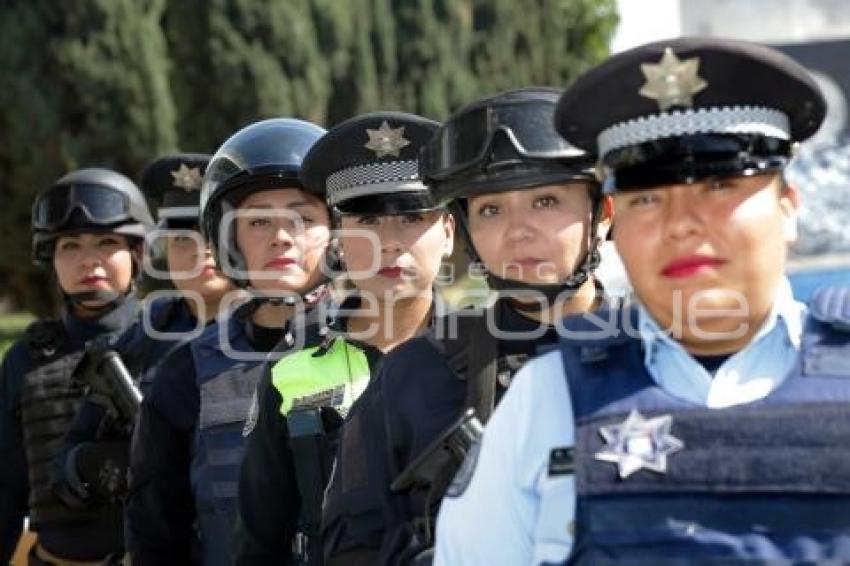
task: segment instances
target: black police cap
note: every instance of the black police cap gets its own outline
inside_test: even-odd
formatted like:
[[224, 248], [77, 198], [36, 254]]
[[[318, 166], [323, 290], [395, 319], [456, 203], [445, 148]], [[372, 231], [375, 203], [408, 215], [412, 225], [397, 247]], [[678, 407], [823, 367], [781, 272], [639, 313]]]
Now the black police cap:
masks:
[[333, 127], [311, 148], [302, 165], [301, 180], [305, 187], [312, 191], [325, 190], [329, 206], [345, 214], [394, 214], [430, 210], [437, 207], [428, 188], [423, 184], [419, 176], [418, 157], [420, 149], [427, 143], [439, 127], [438, 123], [420, 116], [401, 112], [375, 112], [354, 117]]
[[807, 139], [817, 131], [825, 115], [825, 101], [816, 83], [800, 64], [774, 49], [743, 41], [694, 37], [655, 42], [615, 55], [577, 79], [562, 95], [555, 116], [556, 129], [571, 143], [589, 151], [597, 151], [608, 172], [613, 172], [617, 188], [624, 189], [664, 183], [690, 182], [699, 177], [776, 169], [786, 163], [793, 143]]
[[159, 204], [157, 215], [160, 222], [167, 225], [184, 224], [198, 224], [200, 193], [204, 173], [211, 157], [210, 155], [194, 153], [181, 153], [161, 157], [148, 165], [143, 172], [141, 178], [141, 188], [149, 200]]

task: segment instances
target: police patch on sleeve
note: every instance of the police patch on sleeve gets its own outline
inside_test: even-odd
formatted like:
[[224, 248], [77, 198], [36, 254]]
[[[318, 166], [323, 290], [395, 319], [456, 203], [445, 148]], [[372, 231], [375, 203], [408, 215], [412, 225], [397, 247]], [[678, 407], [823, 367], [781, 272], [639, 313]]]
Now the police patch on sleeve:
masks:
[[454, 498], [462, 496], [470, 483], [477, 465], [481, 444], [480, 440], [472, 445], [456, 475], [454, 477], [446, 492], [446, 496]]
[[243, 437], [247, 437], [250, 435], [258, 421], [259, 405], [257, 391], [255, 390], [252, 397], [252, 401], [242, 432]]

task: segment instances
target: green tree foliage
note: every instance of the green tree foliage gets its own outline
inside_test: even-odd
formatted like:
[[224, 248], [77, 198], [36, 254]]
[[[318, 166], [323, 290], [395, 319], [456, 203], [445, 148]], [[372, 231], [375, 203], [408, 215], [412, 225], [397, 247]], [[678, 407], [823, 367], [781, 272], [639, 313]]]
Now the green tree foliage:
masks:
[[0, 296], [9, 295], [16, 304], [44, 305], [44, 277], [29, 269], [29, 208], [35, 194], [66, 171], [83, 166], [109, 166], [134, 177], [147, 161], [173, 149], [211, 152], [239, 127], [269, 116], [296, 116], [329, 126], [361, 112], [395, 108], [442, 119], [467, 102], [493, 92], [531, 84], [564, 86], [580, 72], [605, 57], [616, 20], [613, 0], [95, 0], [22, 2], [0, 0], [0, 53], [4, 54], [5, 71], [0, 78], [0, 237], [5, 246], [0, 258]]
[[4, 57], [4, 72], [0, 81], [0, 171], [3, 187], [0, 211], [0, 240], [4, 245], [0, 260], [1, 293], [11, 293], [13, 299], [40, 311], [50, 304], [46, 280], [30, 267], [29, 209], [35, 195], [69, 170], [87, 166], [107, 166], [132, 175], [152, 156], [176, 147], [175, 114], [166, 74], [168, 62], [159, 22], [164, 0], [80, 0], [73, 2], [46, 0], [37, 2], [4, 2], [0, 19], [0, 51]]
[[195, 151], [212, 151], [240, 127], [259, 119], [278, 116], [297, 116], [317, 122], [323, 122], [329, 87], [326, 65], [318, 49], [311, 0], [268, 1], [264, 0], [172, 0], [167, 7], [164, 24], [172, 65], [169, 76], [179, 115], [178, 128], [182, 147]]

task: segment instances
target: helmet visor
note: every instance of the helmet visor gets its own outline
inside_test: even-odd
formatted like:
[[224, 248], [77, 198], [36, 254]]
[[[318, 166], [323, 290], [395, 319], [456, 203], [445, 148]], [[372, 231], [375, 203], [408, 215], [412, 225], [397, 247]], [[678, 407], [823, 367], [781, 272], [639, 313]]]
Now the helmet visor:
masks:
[[428, 145], [423, 160], [423, 172], [426, 177], [441, 180], [469, 168], [483, 165], [493, 144], [494, 136], [500, 131], [506, 136], [520, 157], [531, 159], [551, 159], [577, 157], [583, 153], [565, 141], [553, 128], [555, 105], [548, 101], [532, 100], [497, 106], [487, 105], [474, 109], [448, 121]]
[[53, 231], [61, 229], [67, 222], [75, 209], [79, 209], [92, 224], [105, 225], [123, 221], [131, 218], [130, 203], [126, 195], [104, 186], [91, 184], [74, 184], [56, 187], [40, 197], [34, 205], [33, 210], [33, 229], [43, 231]]

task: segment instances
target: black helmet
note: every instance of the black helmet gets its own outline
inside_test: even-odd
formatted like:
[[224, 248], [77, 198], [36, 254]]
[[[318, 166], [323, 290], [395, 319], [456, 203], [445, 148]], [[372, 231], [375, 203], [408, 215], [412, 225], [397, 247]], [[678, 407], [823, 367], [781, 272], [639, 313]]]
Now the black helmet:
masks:
[[[447, 120], [424, 150], [420, 158], [421, 175], [439, 202], [448, 202], [459, 223], [459, 228], [474, 262], [480, 262], [469, 235], [464, 199], [476, 195], [574, 181], [587, 182], [592, 205], [591, 234], [595, 234], [601, 211], [601, 194], [593, 169], [595, 157], [567, 143], [554, 128], [554, 114], [561, 91], [548, 87], [529, 87], [505, 92], [473, 102], [460, 110]], [[594, 237], [586, 255], [569, 279], [558, 284], [532, 284], [506, 279], [487, 272], [488, 283], [492, 289], [511, 291], [531, 290], [546, 297], [551, 304], [562, 292], [570, 292], [582, 286], [599, 263], [598, 239]], [[526, 310], [536, 310], [539, 305], [528, 306], [517, 302], [517, 307]]]
[[[201, 230], [212, 248], [218, 265], [232, 279], [232, 269], [244, 271], [246, 267], [243, 255], [236, 247], [234, 230], [228, 229], [224, 235], [220, 233], [221, 220], [225, 213], [234, 210], [243, 199], [253, 193], [276, 187], [289, 187], [304, 188], [299, 178], [302, 161], [314, 143], [325, 133], [324, 129], [312, 123], [296, 119], [278, 118], [256, 122], [240, 130], [223, 143], [212, 158], [204, 175], [200, 198], [200, 210]], [[315, 189], [316, 194], [324, 202], [324, 190]]]
[[421, 175], [440, 201], [445, 202], [478, 194], [517, 189], [573, 180], [584, 180], [592, 182], [594, 157], [569, 144], [555, 131], [553, 119], [560, 90], [546, 87], [530, 87], [505, 92], [473, 102], [452, 115], [442, 126], [423, 151], [420, 160]]
[[146, 202], [140, 190], [129, 178], [112, 170], [97, 168], [86, 168], [69, 173], [58, 180], [49, 188], [37, 195], [32, 208], [33, 258], [36, 263], [47, 263], [53, 258], [55, 238], [62, 235], [87, 232], [106, 232], [120, 234], [142, 240], [154, 224]]

